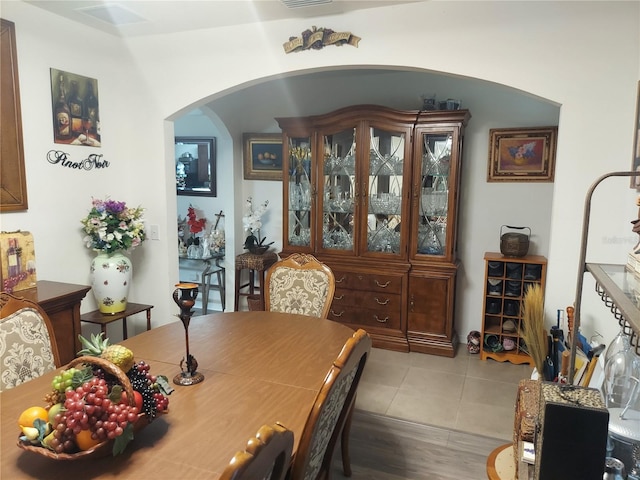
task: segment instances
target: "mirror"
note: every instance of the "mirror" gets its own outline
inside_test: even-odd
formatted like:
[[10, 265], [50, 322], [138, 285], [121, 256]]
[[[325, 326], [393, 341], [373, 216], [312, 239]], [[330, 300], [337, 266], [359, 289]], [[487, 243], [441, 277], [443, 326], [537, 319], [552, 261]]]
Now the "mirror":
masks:
[[201, 196], [216, 196], [216, 161], [215, 138], [175, 137], [175, 158], [176, 186], [178, 195]]

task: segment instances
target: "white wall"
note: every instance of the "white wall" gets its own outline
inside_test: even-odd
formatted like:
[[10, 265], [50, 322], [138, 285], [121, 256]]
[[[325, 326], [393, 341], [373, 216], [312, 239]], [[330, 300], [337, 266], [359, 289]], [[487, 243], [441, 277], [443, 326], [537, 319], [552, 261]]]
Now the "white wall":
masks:
[[[85, 284], [90, 256], [81, 245], [78, 222], [88, 208], [91, 195], [106, 195], [146, 206], [149, 222], [161, 225], [161, 240], [148, 242], [134, 254], [135, 277], [132, 298], [156, 305], [154, 323], [170, 321], [175, 309], [170, 298], [177, 269], [174, 232], [177, 209], [173, 189], [173, 120], [199, 105], [284, 73], [362, 66], [441, 71], [507, 85], [561, 105], [556, 176], [552, 191], [540, 195], [551, 199], [547, 309], [552, 312], [572, 302], [577, 274], [583, 199], [588, 186], [600, 173], [630, 168], [635, 98], [640, 68], [640, 5], [636, 2], [429, 2], [369, 10], [332, 18], [278, 22], [122, 41], [57, 17], [21, 2], [2, 3], [2, 17], [16, 22], [30, 212], [2, 215], [2, 229], [27, 229], [35, 232], [39, 277]], [[105, 171], [83, 173], [62, 171], [45, 163], [44, 154], [53, 148], [50, 117], [49, 66], [96, 78], [99, 82], [105, 156], [113, 165]], [[460, 336], [480, 326], [481, 252], [498, 248], [493, 238], [502, 222], [491, 217], [496, 198], [518, 196], [518, 186], [498, 186], [473, 182], [466, 201], [473, 209], [465, 212], [467, 238], [479, 231], [489, 232], [476, 245], [460, 244], [472, 259], [465, 263], [465, 281], [470, 292], [461, 292], [457, 319]], [[229, 197], [234, 199], [227, 216], [227, 231], [232, 230], [230, 219], [235, 218], [234, 235], [240, 239], [242, 208], [246, 196], [279, 195], [278, 182], [242, 182], [241, 138], [232, 133], [234, 145], [225, 155], [235, 161], [227, 166]], [[602, 218], [594, 223], [623, 238], [628, 238], [629, 219], [636, 218], [635, 193], [619, 183], [604, 190], [598, 208]], [[358, 48], [345, 46], [285, 55], [281, 43], [314, 24], [354, 33], [362, 38]], [[484, 175], [488, 122], [467, 137], [465, 159], [477, 175]], [[590, 298], [583, 309], [585, 329], [599, 329], [614, 322], [597, 298]], [[591, 251], [592, 259], [622, 262], [630, 245], [613, 246], [596, 233]], [[532, 225], [545, 223], [533, 213], [527, 217]], [[78, 55], [78, 41], [91, 55]], [[237, 116], [250, 116], [252, 111], [241, 110]], [[532, 196], [532, 209], [540, 203]], [[73, 156], [84, 147], [73, 147]], [[194, 66], [186, 76], [185, 65]]]

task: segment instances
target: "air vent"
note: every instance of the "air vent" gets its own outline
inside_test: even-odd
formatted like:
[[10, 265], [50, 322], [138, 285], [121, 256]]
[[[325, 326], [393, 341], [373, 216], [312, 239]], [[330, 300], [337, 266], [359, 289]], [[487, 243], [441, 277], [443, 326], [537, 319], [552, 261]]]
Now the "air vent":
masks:
[[334, 0], [280, 0], [285, 6], [291, 9], [307, 7], [311, 7], [321, 5], [330, 4]]
[[93, 17], [97, 19], [115, 26], [147, 22], [148, 20], [129, 10], [117, 4], [105, 4], [100, 6], [80, 8], [76, 10], [82, 13]]

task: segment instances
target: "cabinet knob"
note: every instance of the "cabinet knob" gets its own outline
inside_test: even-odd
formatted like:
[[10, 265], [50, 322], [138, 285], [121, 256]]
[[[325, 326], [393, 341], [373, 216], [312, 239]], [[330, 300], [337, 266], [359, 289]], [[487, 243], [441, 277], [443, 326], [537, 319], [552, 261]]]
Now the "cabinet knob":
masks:
[[412, 313], [414, 310], [415, 303], [414, 300], [414, 295], [411, 295], [410, 300], [409, 306]]
[[378, 305], [386, 305], [388, 304], [390, 300], [388, 298], [383, 301], [381, 301], [376, 297], [375, 296], [375, 300]]
[[335, 283], [341, 283], [345, 280], [345, 276], [342, 276], [341, 278], [335, 281]]
[[331, 308], [330, 312], [332, 316], [333, 315], [335, 317], [341, 317], [344, 313], [344, 311], [342, 311], [339, 313], [334, 312]]
[[382, 288], [386, 288], [391, 282], [389, 281], [385, 282], [387, 283], [381, 284], [376, 278], [375, 282], [378, 287]]
[[375, 320], [380, 323], [386, 323], [389, 319], [389, 317], [388, 316], [382, 319], [383, 318], [380, 318], [376, 315], [374, 315]]
[[342, 300], [344, 298], [344, 294], [339, 296], [334, 296], [334, 300]]

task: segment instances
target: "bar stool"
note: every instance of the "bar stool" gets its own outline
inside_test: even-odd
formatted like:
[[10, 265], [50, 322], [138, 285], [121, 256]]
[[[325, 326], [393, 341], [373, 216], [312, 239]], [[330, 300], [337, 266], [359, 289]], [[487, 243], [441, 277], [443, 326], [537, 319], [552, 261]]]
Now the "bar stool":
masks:
[[[234, 311], [238, 311], [239, 303], [239, 297], [253, 295], [257, 289], [259, 292], [261, 302], [264, 304], [264, 283], [266, 270], [278, 260], [278, 255], [274, 252], [267, 252], [263, 254], [255, 254], [248, 252], [236, 256], [235, 261], [235, 298]], [[241, 285], [241, 274], [244, 269], [249, 270], [249, 282]], [[259, 286], [255, 287], [255, 275], [256, 271], [259, 275]], [[250, 287], [248, 293], [241, 292], [242, 288]]]

